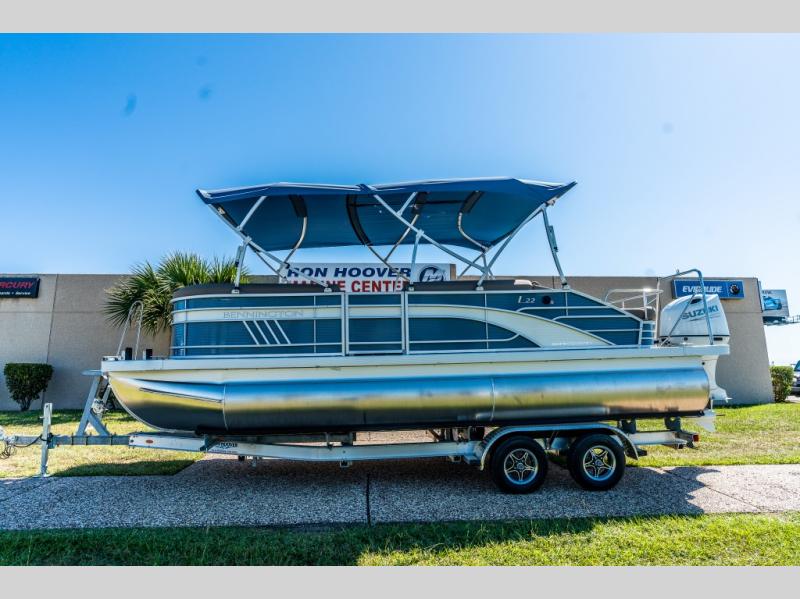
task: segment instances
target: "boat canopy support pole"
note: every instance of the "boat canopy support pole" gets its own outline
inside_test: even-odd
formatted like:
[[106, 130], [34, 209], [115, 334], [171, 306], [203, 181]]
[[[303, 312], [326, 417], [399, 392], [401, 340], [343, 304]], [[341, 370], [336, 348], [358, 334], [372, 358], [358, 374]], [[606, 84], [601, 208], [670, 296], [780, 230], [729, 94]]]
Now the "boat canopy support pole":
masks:
[[[488, 268], [487, 263], [486, 253], [487, 252], [483, 251], [478, 255], [478, 259], [482, 261], [484, 268]], [[457, 279], [459, 279], [465, 275], [469, 270], [472, 266], [465, 266], [461, 273], [457, 275]], [[494, 275], [489, 268], [489, 274], [493, 279]]]
[[250, 241], [250, 237], [245, 237], [242, 243], [238, 248], [235, 261], [236, 271], [234, 282], [234, 293], [238, 293], [240, 285], [241, 276], [246, 250]]
[[[330, 284], [322, 280], [303, 273], [298, 269], [287, 265], [282, 275], [278, 269], [285, 264], [285, 261], [260, 247], [259, 245], [251, 241], [250, 245], [255, 251], [255, 252], [269, 268], [273, 270], [279, 277], [283, 276], [285, 279], [285, 274], [292, 273], [299, 277], [320, 285], [328, 289], [330, 288]], [[265, 259], [268, 258], [276, 262], [279, 265], [277, 269]]]
[[[385, 260], [389, 260], [391, 256], [394, 252], [405, 239], [411, 230], [410, 228], [407, 228], [398, 240], [392, 247], [385, 257]], [[415, 224], [419, 217], [419, 214], [416, 214], [411, 221], [411, 225], [415, 225]]]
[[562, 288], [569, 289], [569, 284], [563, 272], [558, 256], [558, 249], [555, 236], [554, 227], [549, 222], [546, 208], [542, 209], [543, 220], [553, 260], [558, 272]]
[[424, 230], [420, 229], [410, 222], [397, 211], [392, 208], [376, 191], [373, 187], [363, 184], [360, 186], [366, 190], [371, 192], [373, 197], [392, 215], [412, 231], [414, 231], [419, 237], [423, 238], [434, 246], [458, 260], [481, 271], [485, 277], [488, 271], [474, 260], [467, 258], [448, 248], [425, 233]]
[[503, 253], [510, 242], [527, 224], [541, 212], [545, 212], [543, 207], [537, 207], [534, 211], [517, 226], [506, 238], [500, 246], [499, 246], [483, 271], [483, 274], [478, 281], [477, 287], [480, 288], [484, 280], [498, 258]]
[[[412, 251], [411, 265], [411, 269], [412, 273], [416, 265], [417, 255], [419, 244], [421, 237], [420, 233], [418, 232], [415, 237], [415, 239]], [[413, 282], [410, 287], [413, 291]]]
[[[463, 220], [464, 208], [458, 212], [457, 223], [457, 227], [460, 234], [468, 241], [476, 246], [480, 251], [478, 257], [483, 263], [484, 269], [488, 269], [488, 276], [494, 279], [494, 275], [488, 267], [486, 255], [491, 248], [482, 244], [467, 234], [463, 228]], [[467, 266], [457, 278], [461, 278], [469, 270], [470, 266]]]
[[281, 282], [286, 282], [286, 273], [288, 273], [289, 266], [289, 262], [292, 257], [300, 247], [305, 238], [307, 230], [308, 218], [306, 214], [303, 217], [301, 232], [298, 240], [291, 250], [284, 259], [279, 269], [279, 274]]
[[403, 279], [411, 285], [411, 279], [405, 275], [395, 267], [391, 265], [388, 261], [388, 256], [385, 258], [381, 256], [373, 247], [371, 244], [365, 246], [385, 265], [399, 278]]
[[243, 229], [248, 222], [255, 213], [260, 207], [265, 200], [267, 196], [260, 196], [258, 199], [250, 209], [244, 218], [236, 228], [237, 231], [241, 233]]
[[[234, 227], [227, 219], [223, 218], [221, 210], [210, 203], [209, 206], [216, 215], [220, 218], [242, 239], [243, 245], [251, 247], [258, 258], [271, 270], [280, 277], [282, 273], [278, 270], [286, 261], [279, 258], [263, 249], [248, 236], [243, 233], [241, 229], [252, 216], [267, 197], [262, 195], [253, 207], [252, 207], [239, 227]], [[293, 272], [299, 277], [320, 285], [330, 290], [330, 285], [327, 283], [309, 275], [306, 275], [298, 270], [287, 266], [285, 272]], [[304, 219], [303, 229], [301, 237], [296, 247], [302, 242], [305, 235], [306, 223]], [[271, 259], [279, 265], [277, 269], [266, 258]]]

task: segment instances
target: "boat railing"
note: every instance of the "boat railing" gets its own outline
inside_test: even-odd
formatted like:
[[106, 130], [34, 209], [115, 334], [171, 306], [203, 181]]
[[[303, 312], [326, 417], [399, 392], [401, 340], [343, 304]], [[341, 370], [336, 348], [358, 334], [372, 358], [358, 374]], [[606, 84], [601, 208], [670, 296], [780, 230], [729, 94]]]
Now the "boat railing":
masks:
[[[614, 288], [607, 291], [603, 299], [604, 302], [625, 311], [642, 311], [640, 329], [640, 345], [652, 345], [656, 340], [659, 315], [659, 306], [661, 289], [643, 288]], [[652, 318], [648, 312], [652, 310]]]
[[132, 357], [135, 357], [138, 353], [140, 343], [142, 322], [144, 307], [143, 301], [135, 301], [130, 307], [124, 323], [117, 350], [115, 354], [117, 358], [129, 358], [122, 354], [124, 343], [128, 332], [135, 321], [136, 324], [136, 331], [135, 344], [132, 350]]
[[[714, 337], [708, 305], [707, 294], [704, 278], [701, 271], [695, 268], [677, 272], [664, 278], [659, 278], [657, 285], [660, 289], [661, 281], [670, 280], [689, 274], [696, 274], [698, 278], [700, 291], [697, 293], [693, 293], [693, 298], [699, 296], [702, 298], [704, 317], [706, 323], [709, 345], [714, 345]], [[668, 342], [692, 302], [688, 301], [684, 306], [681, 312], [667, 335], [662, 335], [660, 344], [662, 345]]]
[[[615, 288], [608, 291], [604, 297], [604, 302], [611, 304], [625, 310], [639, 308], [653, 308], [657, 314], [659, 305], [659, 297], [663, 290], [648, 288], [644, 288]], [[624, 294], [622, 297], [614, 298], [614, 296]]]

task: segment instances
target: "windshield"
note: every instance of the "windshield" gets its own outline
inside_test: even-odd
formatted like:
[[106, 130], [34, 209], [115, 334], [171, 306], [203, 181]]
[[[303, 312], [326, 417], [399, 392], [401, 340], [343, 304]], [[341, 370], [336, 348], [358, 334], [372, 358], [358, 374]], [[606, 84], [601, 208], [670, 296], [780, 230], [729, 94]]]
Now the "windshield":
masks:
[[800, 361], [798, 361], [795, 366], [794, 370], [796, 371], [800, 371]]

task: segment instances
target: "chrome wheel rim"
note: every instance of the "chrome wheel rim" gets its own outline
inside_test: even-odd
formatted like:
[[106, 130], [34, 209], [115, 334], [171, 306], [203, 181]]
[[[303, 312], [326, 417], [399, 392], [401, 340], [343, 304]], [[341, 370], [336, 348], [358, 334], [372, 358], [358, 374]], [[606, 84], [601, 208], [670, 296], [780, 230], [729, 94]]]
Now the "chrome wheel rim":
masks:
[[586, 476], [590, 479], [597, 482], [605, 481], [612, 476], [616, 468], [616, 457], [610, 449], [602, 445], [596, 445], [588, 449], [583, 455], [582, 464], [583, 470]]
[[535, 478], [538, 471], [538, 460], [535, 454], [530, 449], [524, 448], [519, 448], [510, 452], [506, 457], [503, 465], [506, 478], [512, 483], [518, 485], [528, 484]]

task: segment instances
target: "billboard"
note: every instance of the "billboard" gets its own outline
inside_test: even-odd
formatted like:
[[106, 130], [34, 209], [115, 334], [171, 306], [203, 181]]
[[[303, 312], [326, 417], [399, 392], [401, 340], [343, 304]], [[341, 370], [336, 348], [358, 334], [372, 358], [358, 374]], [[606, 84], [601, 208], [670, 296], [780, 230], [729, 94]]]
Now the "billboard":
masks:
[[782, 320], [789, 317], [789, 311], [786, 290], [766, 289], [761, 289], [762, 315], [765, 321], [774, 320]]
[[[718, 280], [704, 279], [705, 292], [708, 294], [716, 294], [722, 299], [741, 299], [745, 297], [744, 290], [744, 284], [742, 280]], [[692, 279], [673, 279], [673, 297], [678, 298], [684, 296], [700, 293], [700, 288], [699, 279], [694, 278]]]
[[[402, 291], [404, 279], [397, 275], [397, 271], [414, 282], [424, 282], [447, 281], [451, 279], [451, 271], [452, 265], [443, 263], [418, 263], [413, 266], [409, 263], [392, 264], [394, 270], [383, 264], [367, 263], [292, 263], [291, 268], [299, 270], [303, 274], [325, 282], [338, 285], [345, 291], [355, 293], [373, 293]], [[306, 278], [290, 271], [287, 275], [287, 282], [296, 284], [310, 282]]]

